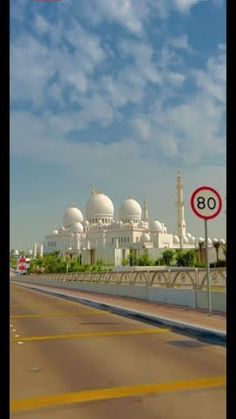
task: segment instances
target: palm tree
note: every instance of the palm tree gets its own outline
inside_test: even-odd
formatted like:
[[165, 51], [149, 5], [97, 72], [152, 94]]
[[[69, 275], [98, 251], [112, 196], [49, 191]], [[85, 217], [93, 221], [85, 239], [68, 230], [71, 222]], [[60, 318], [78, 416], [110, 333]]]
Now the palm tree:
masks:
[[199, 262], [202, 263], [203, 261], [203, 257], [202, 252], [204, 243], [204, 239], [201, 237], [200, 236], [198, 240], [199, 250]]
[[219, 249], [221, 245], [220, 241], [216, 238], [213, 240], [213, 247], [215, 248], [216, 252], [216, 264], [218, 263], [219, 259]]

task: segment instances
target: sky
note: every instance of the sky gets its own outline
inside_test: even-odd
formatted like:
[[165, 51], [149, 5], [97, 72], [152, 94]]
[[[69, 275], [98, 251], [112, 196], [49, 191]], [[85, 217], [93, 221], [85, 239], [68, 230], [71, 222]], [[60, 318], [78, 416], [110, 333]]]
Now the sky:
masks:
[[75, 205], [84, 212], [93, 186], [110, 197], [114, 203], [116, 217], [121, 203], [130, 196], [141, 203], [147, 199], [151, 219], [156, 219], [167, 224], [168, 232], [176, 233], [176, 171], [180, 168], [184, 181], [185, 211], [188, 231], [197, 237], [204, 236], [204, 222], [193, 214], [190, 207], [191, 193], [200, 186], [206, 185], [216, 188], [222, 196], [223, 209], [217, 219], [208, 222], [209, 237], [226, 238], [226, 142], [225, 135], [226, 89], [225, 0], [63, 0], [56, 2], [29, 0], [11, 0], [10, 39], [10, 80], [11, 112], [10, 167], [10, 212], [11, 248], [28, 249], [43, 241], [45, 235], [62, 225], [63, 214], [69, 205]]

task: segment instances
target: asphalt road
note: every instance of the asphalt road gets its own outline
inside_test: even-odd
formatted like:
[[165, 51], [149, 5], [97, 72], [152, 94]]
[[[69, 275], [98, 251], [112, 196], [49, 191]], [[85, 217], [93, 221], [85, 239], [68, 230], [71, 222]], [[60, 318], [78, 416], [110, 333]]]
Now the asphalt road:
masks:
[[34, 419], [187, 419], [226, 419], [225, 372], [226, 368], [225, 347], [202, 343], [197, 340], [174, 333], [165, 328], [159, 328], [103, 311], [42, 294], [18, 285], [11, 285], [11, 322], [10, 327], [11, 339], [10, 350], [11, 418]]

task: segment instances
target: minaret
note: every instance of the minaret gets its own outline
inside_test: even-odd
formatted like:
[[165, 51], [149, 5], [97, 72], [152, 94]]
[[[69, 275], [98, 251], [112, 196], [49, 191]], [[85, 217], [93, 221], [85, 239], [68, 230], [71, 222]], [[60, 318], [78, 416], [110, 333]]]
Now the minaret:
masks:
[[37, 257], [37, 243], [35, 243], [34, 248], [34, 259], [38, 258]]
[[143, 204], [143, 221], [148, 222], [148, 217], [149, 219], [148, 214], [148, 207], [147, 200], [145, 197]]
[[183, 246], [183, 237], [186, 236], [186, 225], [184, 213], [184, 202], [183, 185], [183, 181], [182, 176], [180, 171], [178, 169], [177, 174], [177, 232], [180, 239], [180, 247], [182, 250]]
[[40, 246], [40, 257], [43, 257], [44, 249], [44, 247], [42, 243]]

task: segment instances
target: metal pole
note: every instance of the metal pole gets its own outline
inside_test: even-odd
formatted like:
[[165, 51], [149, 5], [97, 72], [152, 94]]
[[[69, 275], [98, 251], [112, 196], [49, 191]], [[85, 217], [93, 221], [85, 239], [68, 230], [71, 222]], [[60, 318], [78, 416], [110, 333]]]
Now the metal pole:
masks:
[[209, 262], [208, 245], [208, 234], [207, 225], [207, 221], [206, 219], [204, 220], [205, 226], [205, 238], [206, 250], [206, 254], [207, 272], [207, 282], [208, 300], [208, 309], [210, 315], [212, 311], [211, 301], [211, 297], [210, 280], [210, 267]]

